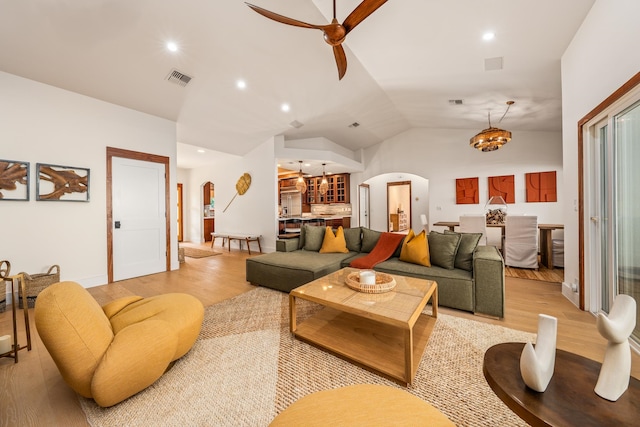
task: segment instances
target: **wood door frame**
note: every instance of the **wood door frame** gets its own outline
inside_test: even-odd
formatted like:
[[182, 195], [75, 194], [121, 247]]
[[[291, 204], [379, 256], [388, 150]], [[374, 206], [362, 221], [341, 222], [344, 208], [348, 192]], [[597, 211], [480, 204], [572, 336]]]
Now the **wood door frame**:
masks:
[[[409, 229], [413, 228], [412, 227], [412, 219], [411, 221], [412, 213], [412, 183], [411, 179], [406, 181], [401, 181], [387, 182], [387, 198], [386, 202], [387, 208], [387, 217], [386, 215], [387, 228], [389, 229], [390, 214], [389, 205], [389, 188], [393, 186], [398, 186], [409, 185], [409, 212], [408, 216], [409, 220]], [[387, 230], [390, 231], [392, 230]]]
[[112, 161], [113, 157], [136, 160], [164, 164], [165, 174], [165, 200], [166, 256], [166, 271], [170, 271], [171, 265], [171, 253], [170, 212], [169, 208], [170, 204], [170, 180], [169, 157], [110, 147], [106, 147], [106, 166], [107, 170], [106, 175], [106, 182], [107, 192], [106, 196], [107, 237], [107, 255], [108, 277], [108, 283], [113, 283], [113, 212], [112, 189]]
[[585, 216], [584, 199], [584, 173], [586, 165], [584, 165], [584, 126], [595, 117], [611, 106], [614, 103], [640, 84], [640, 71], [630, 79], [581, 119], [578, 122], [578, 204], [579, 226], [578, 233], [579, 279], [579, 308], [585, 311], [585, 287], [584, 256], [585, 250], [584, 246], [585, 238], [585, 229], [584, 225], [586, 220]]
[[184, 222], [183, 199], [183, 184], [178, 182], [177, 186], [178, 200], [177, 199], [178, 217], [178, 242], [182, 242], [184, 238], [183, 233], [184, 235]]

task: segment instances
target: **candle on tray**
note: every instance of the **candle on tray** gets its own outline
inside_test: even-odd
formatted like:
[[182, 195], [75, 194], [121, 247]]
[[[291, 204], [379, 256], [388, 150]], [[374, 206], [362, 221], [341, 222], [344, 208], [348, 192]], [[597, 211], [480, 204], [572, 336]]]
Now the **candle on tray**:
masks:
[[8, 353], [11, 349], [11, 336], [9, 335], [3, 335], [5, 336], [0, 336], [0, 354]]
[[376, 282], [375, 272], [371, 270], [367, 270], [360, 272], [359, 276], [360, 280], [360, 283], [363, 284], [374, 285]]

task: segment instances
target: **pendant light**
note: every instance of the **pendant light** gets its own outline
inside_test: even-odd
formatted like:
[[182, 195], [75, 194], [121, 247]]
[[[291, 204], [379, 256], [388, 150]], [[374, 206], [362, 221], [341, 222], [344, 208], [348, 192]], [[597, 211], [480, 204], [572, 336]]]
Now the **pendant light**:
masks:
[[[492, 127], [490, 117], [490, 111], [488, 114], [489, 128], [485, 129], [470, 139], [470, 146], [484, 152], [494, 151], [500, 148], [511, 140], [512, 135], [510, 131], [505, 130], [494, 127]], [[506, 110], [499, 122], [500, 123], [509, 110], [510, 106], [514, 104], [514, 101], [508, 101]]]
[[303, 194], [305, 193], [307, 189], [307, 185], [301, 168], [302, 168], [302, 162], [304, 161], [299, 161], [300, 165], [299, 173], [295, 188]]
[[327, 192], [329, 187], [328, 182], [325, 171], [325, 163], [322, 164], [323, 168], [323, 173], [321, 183], [319, 187], [319, 190], [320, 194], [324, 196]]

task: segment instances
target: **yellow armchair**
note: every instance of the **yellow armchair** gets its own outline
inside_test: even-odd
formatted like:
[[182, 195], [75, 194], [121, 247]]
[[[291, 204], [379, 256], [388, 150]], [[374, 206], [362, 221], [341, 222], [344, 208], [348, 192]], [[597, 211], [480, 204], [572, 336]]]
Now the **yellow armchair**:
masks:
[[201, 328], [205, 309], [199, 299], [186, 294], [167, 294], [146, 298], [136, 296], [121, 298], [101, 307], [83, 287], [73, 282], [61, 282], [50, 286], [39, 294], [35, 308], [35, 320], [38, 333], [67, 384], [80, 395], [94, 399], [98, 405], [105, 407], [114, 405], [153, 384], [167, 369], [171, 363], [186, 354], [196, 341]]

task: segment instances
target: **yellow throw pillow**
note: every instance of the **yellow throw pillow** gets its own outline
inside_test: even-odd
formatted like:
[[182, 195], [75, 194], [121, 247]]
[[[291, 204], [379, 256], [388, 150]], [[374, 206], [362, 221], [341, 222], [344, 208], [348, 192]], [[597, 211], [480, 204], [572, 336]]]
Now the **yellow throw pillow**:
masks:
[[420, 265], [431, 267], [428, 241], [424, 229], [420, 234], [416, 235], [411, 229], [404, 241], [399, 260]]
[[325, 232], [323, 241], [322, 246], [319, 252], [322, 253], [348, 253], [349, 251], [346, 245], [346, 241], [344, 235], [344, 231], [342, 225], [338, 228], [335, 235], [332, 230], [328, 225]]

